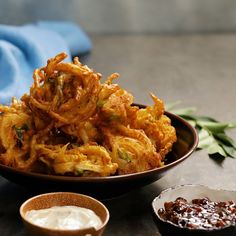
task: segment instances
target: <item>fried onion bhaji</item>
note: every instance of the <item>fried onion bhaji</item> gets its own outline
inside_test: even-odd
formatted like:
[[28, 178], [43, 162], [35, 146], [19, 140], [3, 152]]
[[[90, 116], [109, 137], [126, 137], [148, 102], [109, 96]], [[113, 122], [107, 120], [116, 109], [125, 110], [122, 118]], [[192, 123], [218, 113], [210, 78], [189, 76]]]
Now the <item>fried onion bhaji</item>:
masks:
[[31, 148], [31, 143], [33, 142], [32, 138], [34, 131], [32, 128], [32, 120], [29, 109], [22, 103], [13, 98], [11, 107], [0, 105], [0, 113], [1, 111], [0, 120], [0, 160], [3, 164], [17, 168], [24, 169], [29, 167], [33, 161], [30, 157], [29, 159]]
[[78, 58], [75, 58], [73, 63], [67, 63], [61, 62], [68, 56], [64, 53], [62, 53], [53, 58], [48, 60], [47, 66], [43, 68], [35, 70], [33, 78], [34, 78], [34, 83], [30, 90], [30, 95], [25, 95], [22, 99], [30, 108], [36, 117], [40, 118], [36, 124], [38, 129], [46, 125], [51, 118], [55, 121], [55, 126], [59, 127], [67, 124], [68, 125], [78, 123], [86, 120], [95, 114], [98, 95], [100, 88], [100, 82], [99, 82], [101, 75], [94, 72], [86, 66], [82, 65], [78, 60]]
[[103, 147], [96, 145], [90, 145], [86, 144], [79, 147], [75, 146], [70, 148], [68, 144], [63, 146], [61, 145], [46, 145], [42, 144], [37, 146], [37, 150], [40, 154], [40, 160], [46, 164], [48, 168], [52, 168], [55, 173], [64, 175], [65, 173], [70, 174], [78, 173], [76, 175], [87, 176], [107, 176], [115, 173], [117, 169], [118, 165], [111, 162], [111, 158], [107, 150]]
[[143, 130], [132, 129], [122, 125], [117, 124], [115, 128], [111, 129], [104, 129], [104, 133], [107, 139], [106, 143], [107, 143], [108, 147], [111, 151], [112, 160], [117, 163], [119, 167], [118, 170], [118, 174], [127, 174], [131, 173], [140, 172], [158, 167], [162, 165], [161, 161], [161, 157], [159, 153], [157, 153], [155, 148], [148, 137], [145, 134]]
[[128, 115], [129, 111], [132, 110], [131, 104], [133, 103], [133, 96], [126, 91], [121, 88], [118, 84], [112, 84], [112, 80], [118, 78], [120, 74], [114, 73], [105, 82], [101, 87], [101, 89], [98, 96], [98, 100], [97, 104], [98, 108], [98, 115], [101, 120], [107, 122], [115, 120], [125, 123], [127, 123]]
[[101, 75], [86, 66], [81, 64], [78, 58], [74, 58], [72, 63], [63, 62], [67, 56], [64, 52], [47, 61], [47, 66], [35, 70], [33, 76], [34, 82], [30, 89], [30, 93], [23, 95], [20, 102], [13, 97], [11, 106], [0, 105], [0, 163], [14, 168], [51, 174], [75, 176], [102, 176], [119, 175], [140, 172], [162, 166], [166, 155], [171, 149], [173, 144], [176, 140], [176, 134], [169, 118], [164, 115], [164, 103], [155, 96], [150, 94], [155, 104], [142, 109], [132, 105], [134, 97], [112, 81], [120, 76], [116, 73], [110, 75], [104, 83], [100, 83]]
[[176, 142], [176, 134], [175, 129], [172, 125], [171, 127], [171, 122], [169, 118], [165, 115], [164, 114], [164, 105], [162, 101], [155, 96], [156, 95], [151, 94], [151, 96], [154, 102], [154, 106], [148, 106], [144, 109], [139, 109], [136, 113], [136, 117], [130, 125], [134, 128], [143, 130], [155, 146], [157, 152], [161, 154], [162, 160], [163, 160], [166, 155], [171, 149], [174, 142]]

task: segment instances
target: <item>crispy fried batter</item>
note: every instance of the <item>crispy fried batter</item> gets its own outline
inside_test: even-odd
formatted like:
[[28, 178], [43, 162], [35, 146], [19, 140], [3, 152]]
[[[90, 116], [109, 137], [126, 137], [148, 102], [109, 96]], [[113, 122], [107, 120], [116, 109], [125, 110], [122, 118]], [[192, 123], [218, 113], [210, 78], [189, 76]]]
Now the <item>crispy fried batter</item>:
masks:
[[171, 122], [169, 118], [165, 115], [164, 114], [164, 105], [162, 101], [155, 96], [156, 95], [151, 94], [151, 96], [154, 102], [154, 106], [148, 106], [144, 109], [139, 109], [136, 114], [136, 120], [135, 118], [131, 124], [130, 122], [130, 126], [137, 129], [142, 129], [153, 143], [155, 147], [157, 152], [159, 152], [163, 160], [165, 156], [169, 151], [170, 151], [174, 142], [176, 142], [176, 136], [175, 129], [172, 125], [171, 127]]
[[164, 103], [152, 94], [154, 106], [149, 106], [144, 109], [132, 105], [134, 97], [112, 81], [120, 76], [116, 73], [109, 76], [105, 83], [100, 83], [101, 74], [95, 72], [86, 66], [81, 64], [76, 57], [71, 64], [63, 62], [67, 55], [63, 52], [48, 61], [46, 66], [35, 70], [33, 76], [34, 82], [30, 90], [30, 95], [24, 94], [20, 101], [13, 99], [11, 106], [0, 105], [0, 163], [16, 168], [28, 171], [38, 171], [53, 174], [79, 176], [108, 176], [116, 174], [128, 174], [147, 170], [162, 166], [165, 155], [171, 150], [173, 144], [176, 140], [175, 130], [168, 117], [164, 115]]
[[98, 96], [98, 100], [97, 105], [99, 109], [98, 111], [98, 115], [101, 121], [109, 122], [110, 121], [118, 121], [123, 123], [127, 123], [128, 114], [127, 113], [131, 107], [131, 105], [133, 102], [133, 96], [129, 93], [121, 88], [118, 84], [112, 84], [112, 80], [116, 78], [118, 78], [119, 74], [115, 73], [114, 72], [107, 80], [104, 84], [103, 84]]
[[69, 174], [83, 176], [108, 176], [116, 173], [117, 165], [116, 163], [112, 163], [111, 158], [109, 154], [105, 148], [97, 145], [83, 145], [79, 147], [72, 147], [68, 148], [68, 144], [63, 146], [61, 145], [48, 145], [40, 144], [36, 146], [36, 150], [40, 153], [40, 160], [46, 164], [54, 173], [65, 175], [65, 174]]
[[95, 114], [98, 96], [101, 86], [99, 81], [101, 75], [92, 71], [91, 69], [78, 63], [78, 59], [75, 59], [73, 63], [66, 63], [60, 62], [67, 56], [63, 53], [58, 55], [54, 58], [49, 60], [47, 66], [40, 69], [35, 70], [34, 75], [34, 83], [30, 90], [30, 96], [25, 95], [22, 99], [30, 108], [34, 114], [42, 119], [47, 124], [48, 120], [54, 119], [56, 127], [62, 126], [65, 124], [72, 124], [84, 121]]
[[105, 144], [111, 151], [112, 162], [118, 163], [118, 174], [126, 174], [144, 171], [158, 167], [162, 165], [161, 158], [160, 154], [156, 152], [156, 150], [154, 146], [146, 135], [143, 130], [132, 129], [127, 127], [123, 125], [118, 125], [112, 129], [105, 128], [103, 129], [105, 136]]
[[0, 113], [1, 111], [0, 120], [0, 149], [1, 151], [0, 160], [3, 164], [15, 167], [20, 168], [24, 165], [29, 162], [29, 156], [31, 143], [31, 139], [34, 133], [34, 130], [32, 124], [32, 119], [30, 115], [30, 111], [25, 106], [23, 103], [19, 102], [14, 98], [13, 99], [11, 107], [0, 105]]

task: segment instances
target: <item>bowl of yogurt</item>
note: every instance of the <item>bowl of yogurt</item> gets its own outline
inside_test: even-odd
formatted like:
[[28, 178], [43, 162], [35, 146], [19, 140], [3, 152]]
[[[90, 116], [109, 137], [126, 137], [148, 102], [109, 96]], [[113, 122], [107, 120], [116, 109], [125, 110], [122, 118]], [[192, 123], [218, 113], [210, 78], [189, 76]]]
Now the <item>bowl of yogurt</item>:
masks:
[[75, 236], [101, 236], [109, 220], [109, 210], [99, 201], [86, 195], [68, 192], [56, 192], [52, 193], [49, 193], [38, 195], [29, 199], [22, 204], [20, 208], [20, 214], [29, 236]]

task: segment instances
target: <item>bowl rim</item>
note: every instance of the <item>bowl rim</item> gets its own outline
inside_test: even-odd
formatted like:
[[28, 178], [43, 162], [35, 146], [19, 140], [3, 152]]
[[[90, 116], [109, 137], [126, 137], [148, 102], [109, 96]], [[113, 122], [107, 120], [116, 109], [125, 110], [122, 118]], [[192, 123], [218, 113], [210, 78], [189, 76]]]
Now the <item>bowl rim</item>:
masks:
[[[181, 162], [191, 155], [197, 147], [199, 140], [197, 132], [195, 128], [185, 120], [179, 116], [167, 111], [165, 111], [165, 115], [167, 115], [172, 121], [172, 119], [176, 120], [186, 126], [187, 128], [193, 136], [193, 142], [189, 149], [187, 153], [186, 153], [180, 158], [168, 164], [148, 170], [140, 172], [128, 174], [110, 176], [100, 177], [92, 177], [70, 176], [64, 176], [48, 174], [26, 171], [7, 166], [3, 164], [0, 164], [0, 170], [2, 169], [25, 176], [33, 177], [43, 179], [47, 179], [58, 181], [71, 182], [96, 183], [101, 182], [118, 181], [136, 178], [143, 176], [149, 175], [156, 172], [160, 172], [161, 173], [180, 163]], [[138, 104], [133, 104], [139, 106], [142, 108], [147, 106]]]
[[[36, 195], [24, 201], [21, 205], [19, 209], [20, 217], [21, 215], [22, 220], [33, 226], [41, 229], [48, 230], [55, 232], [75, 232], [88, 230], [88, 229], [93, 231], [96, 232], [97, 232], [106, 226], [110, 218], [110, 214], [109, 211], [105, 205], [100, 201], [95, 198], [92, 197], [87, 195], [73, 192], [65, 192], [59, 191], [61, 192], [52, 192]], [[92, 227], [83, 228], [79, 229], [55, 229], [38, 225], [28, 220], [23, 212], [24, 207], [31, 201], [38, 198], [45, 196], [52, 195], [58, 195], [56, 194], [79, 196], [90, 200], [95, 202], [100, 205], [104, 209], [106, 216], [105, 220], [102, 223], [98, 228]], [[95, 212], [94, 212], [95, 214], [97, 213]], [[65, 205], [68, 206], [70, 205]]]
[[185, 227], [180, 227], [172, 222], [168, 220], [164, 220], [158, 213], [158, 209], [155, 208], [155, 201], [158, 201], [166, 192], [173, 191], [173, 190], [185, 187], [202, 187], [207, 189], [211, 191], [213, 190], [216, 191], [221, 191], [232, 192], [236, 193], [236, 191], [231, 190], [227, 190], [218, 188], [213, 188], [203, 184], [179, 184], [181, 185], [176, 185], [163, 190], [163, 191], [159, 192], [161, 193], [153, 199], [151, 204], [152, 206], [152, 210], [155, 215], [156, 218], [162, 222], [165, 223], [169, 224], [177, 229], [184, 230], [188, 231], [189, 233], [193, 232], [197, 232], [201, 233], [206, 232], [214, 232], [222, 230], [233, 227], [235, 227], [235, 225], [228, 225], [224, 227], [219, 228], [205, 229], [193, 229]]

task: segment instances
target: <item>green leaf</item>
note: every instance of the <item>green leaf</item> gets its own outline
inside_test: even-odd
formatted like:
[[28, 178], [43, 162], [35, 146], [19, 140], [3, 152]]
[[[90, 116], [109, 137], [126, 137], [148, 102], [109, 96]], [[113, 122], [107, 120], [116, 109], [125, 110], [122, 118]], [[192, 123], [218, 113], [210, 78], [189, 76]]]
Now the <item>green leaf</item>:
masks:
[[217, 120], [211, 117], [205, 116], [195, 116], [197, 120], [204, 121], [217, 122], [219, 122]]
[[214, 133], [221, 133], [225, 131], [225, 128], [226, 130], [229, 126], [229, 123], [214, 122], [206, 121], [197, 121], [197, 125], [201, 126], [201, 127], [205, 128]]
[[231, 157], [235, 158], [235, 148], [227, 146], [223, 144], [221, 145], [224, 150], [229, 157]]
[[193, 126], [195, 127], [198, 132], [199, 136], [199, 141], [198, 148], [207, 150], [208, 154], [212, 157], [218, 156], [225, 157], [229, 156], [230, 157], [235, 157], [236, 146], [235, 141], [224, 132], [228, 129], [232, 129], [236, 128], [236, 123], [228, 122], [220, 122], [215, 119], [211, 117], [205, 116], [198, 116], [194, 114], [195, 108], [189, 107], [191, 108], [176, 109], [172, 109], [179, 103], [173, 103], [166, 107], [169, 107], [173, 113], [181, 117], [187, 121]]
[[199, 139], [198, 148], [202, 149], [207, 148], [214, 143], [214, 139], [206, 130], [202, 129], [201, 131], [200, 129], [199, 135]]
[[189, 115], [184, 114], [182, 115], [178, 115], [181, 116], [183, 118], [187, 120], [194, 120], [199, 122], [200, 121], [207, 122], [205, 121], [212, 122], [219, 122], [214, 119], [209, 117], [203, 116], [198, 116], [191, 114], [192, 115], [188, 114]]
[[225, 157], [229, 156], [227, 154], [221, 146], [216, 142], [212, 143], [209, 147], [207, 147], [208, 154], [213, 154], [218, 153], [223, 156]]
[[236, 145], [233, 139], [228, 136], [224, 133], [216, 133], [214, 134], [213, 134], [215, 138], [219, 140], [225, 144], [225, 145], [233, 147], [235, 149], [236, 149]]
[[229, 123], [228, 125], [228, 129], [232, 129], [236, 128], [236, 123]]
[[173, 110], [171, 111], [177, 115], [181, 115], [179, 116], [186, 115], [191, 115], [195, 110], [196, 112], [196, 108], [194, 107], [188, 107], [190, 108], [185, 108]]

